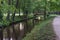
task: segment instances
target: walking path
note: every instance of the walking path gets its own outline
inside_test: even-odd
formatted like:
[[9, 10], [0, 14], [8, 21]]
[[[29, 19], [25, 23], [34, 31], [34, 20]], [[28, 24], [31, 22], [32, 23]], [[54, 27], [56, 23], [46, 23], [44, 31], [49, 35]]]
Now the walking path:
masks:
[[57, 36], [56, 40], [60, 40], [60, 16], [56, 16], [58, 17], [55, 17], [52, 24], [53, 24], [53, 27], [55, 32]]

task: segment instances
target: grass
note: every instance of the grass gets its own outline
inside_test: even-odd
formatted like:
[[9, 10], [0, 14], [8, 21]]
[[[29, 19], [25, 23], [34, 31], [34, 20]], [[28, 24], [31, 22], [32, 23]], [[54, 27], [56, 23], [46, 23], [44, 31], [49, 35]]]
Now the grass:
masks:
[[35, 28], [30, 32], [32, 33], [29, 33], [25, 36], [27, 37], [25, 37], [21, 40], [53, 40], [54, 38], [53, 37], [55, 36], [54, 32], [52, 28], [51, 22], [53, 18], [49, 18], [51, 19], [48, 19], [42, 22], [35, 26]]

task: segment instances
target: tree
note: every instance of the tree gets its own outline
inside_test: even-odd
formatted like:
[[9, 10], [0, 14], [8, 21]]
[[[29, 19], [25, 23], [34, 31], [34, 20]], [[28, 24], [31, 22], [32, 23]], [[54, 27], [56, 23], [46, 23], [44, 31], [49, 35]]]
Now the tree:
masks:
[[[7, 21], [8, 20], [10, 20], [10, 10], [8, 9]], [[8, 5], [11, 5], [11, 0], [8, 0]]]
[[0, 21], [3, 20], [3, 16], [2, 9], [2, 1], [0, 0]]
[[4, 20], [3, 19], [3, 16], [1, 8], [0, 10], [0, 21]]

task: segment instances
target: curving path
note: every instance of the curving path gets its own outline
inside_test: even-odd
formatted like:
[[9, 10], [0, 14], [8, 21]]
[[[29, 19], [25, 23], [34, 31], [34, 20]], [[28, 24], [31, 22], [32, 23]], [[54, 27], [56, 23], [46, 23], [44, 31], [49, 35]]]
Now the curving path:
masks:
[[60, 40], [60, 16], [56, 16], [58, 17], [55, 17], [52, 24], [53, 24], [53, 27], [55, 32], [57, 36], [56, 40]]

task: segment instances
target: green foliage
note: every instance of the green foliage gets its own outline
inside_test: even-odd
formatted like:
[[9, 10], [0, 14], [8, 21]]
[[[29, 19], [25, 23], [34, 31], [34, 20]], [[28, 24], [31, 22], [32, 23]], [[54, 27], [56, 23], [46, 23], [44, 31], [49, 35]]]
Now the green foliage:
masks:
[[7, 13], [9, 9], [10, 12], [14, 12], [15, 9], [17, 9], [13, 6], [15, 5], [9, 5], [5, 2], [7, 1], [3, 1], [2, 8], [1, 8], [3, 12], [3, 13]]
[[0, 22], [2, 20], [3, 16], [1, 8], [0, 9]]
[[9, 25], [10, 23], [10, 22], [6, 20], [2, 20], [1, 22], [0, 20], [0, 25]]
[[2, 20], [3, 16], [2, 12], [0, 10], [0, 22]]
[[[3, 14], [5, 14], [6, 13], [7, 15], [9, 10], [9, 13], [13, 14], [15, 11], [15, 9], [17, 14], [19, 12], [19, 8], [21, 12], [22, 10], [22, 13], [25, 13], [25, 11], [28, 11], [29, 15], [28, 13], [27, 15], [29, 18], [31, 13], [34, 14], [31, 12], [36, 11], [42, 11], [40, 10], [44, 11], [48, 11], [47, 12], [48, 15], [48, 12], [53, 11], [60, 11], [60, 0], [55, 1], [57, 0], [10, 0], [10, 4], [9, 5], [9, 0], [4, 0], [0, 0], [0, 10], [1, 10], [0, 13], [0, 18], [2, 19], [3, 18]], [[2, 4], [1, 1], [3, 2]], [[45, 8], [46, 8], [46, 9], [45, 10]], [[32, 16], [33, 16], [33, 15], [32, 14]], [[11, 17], [11, 16], [10, 15], [10, 17]], [[19, 19], [18, 18], [18, 20], [19, 20]]]

